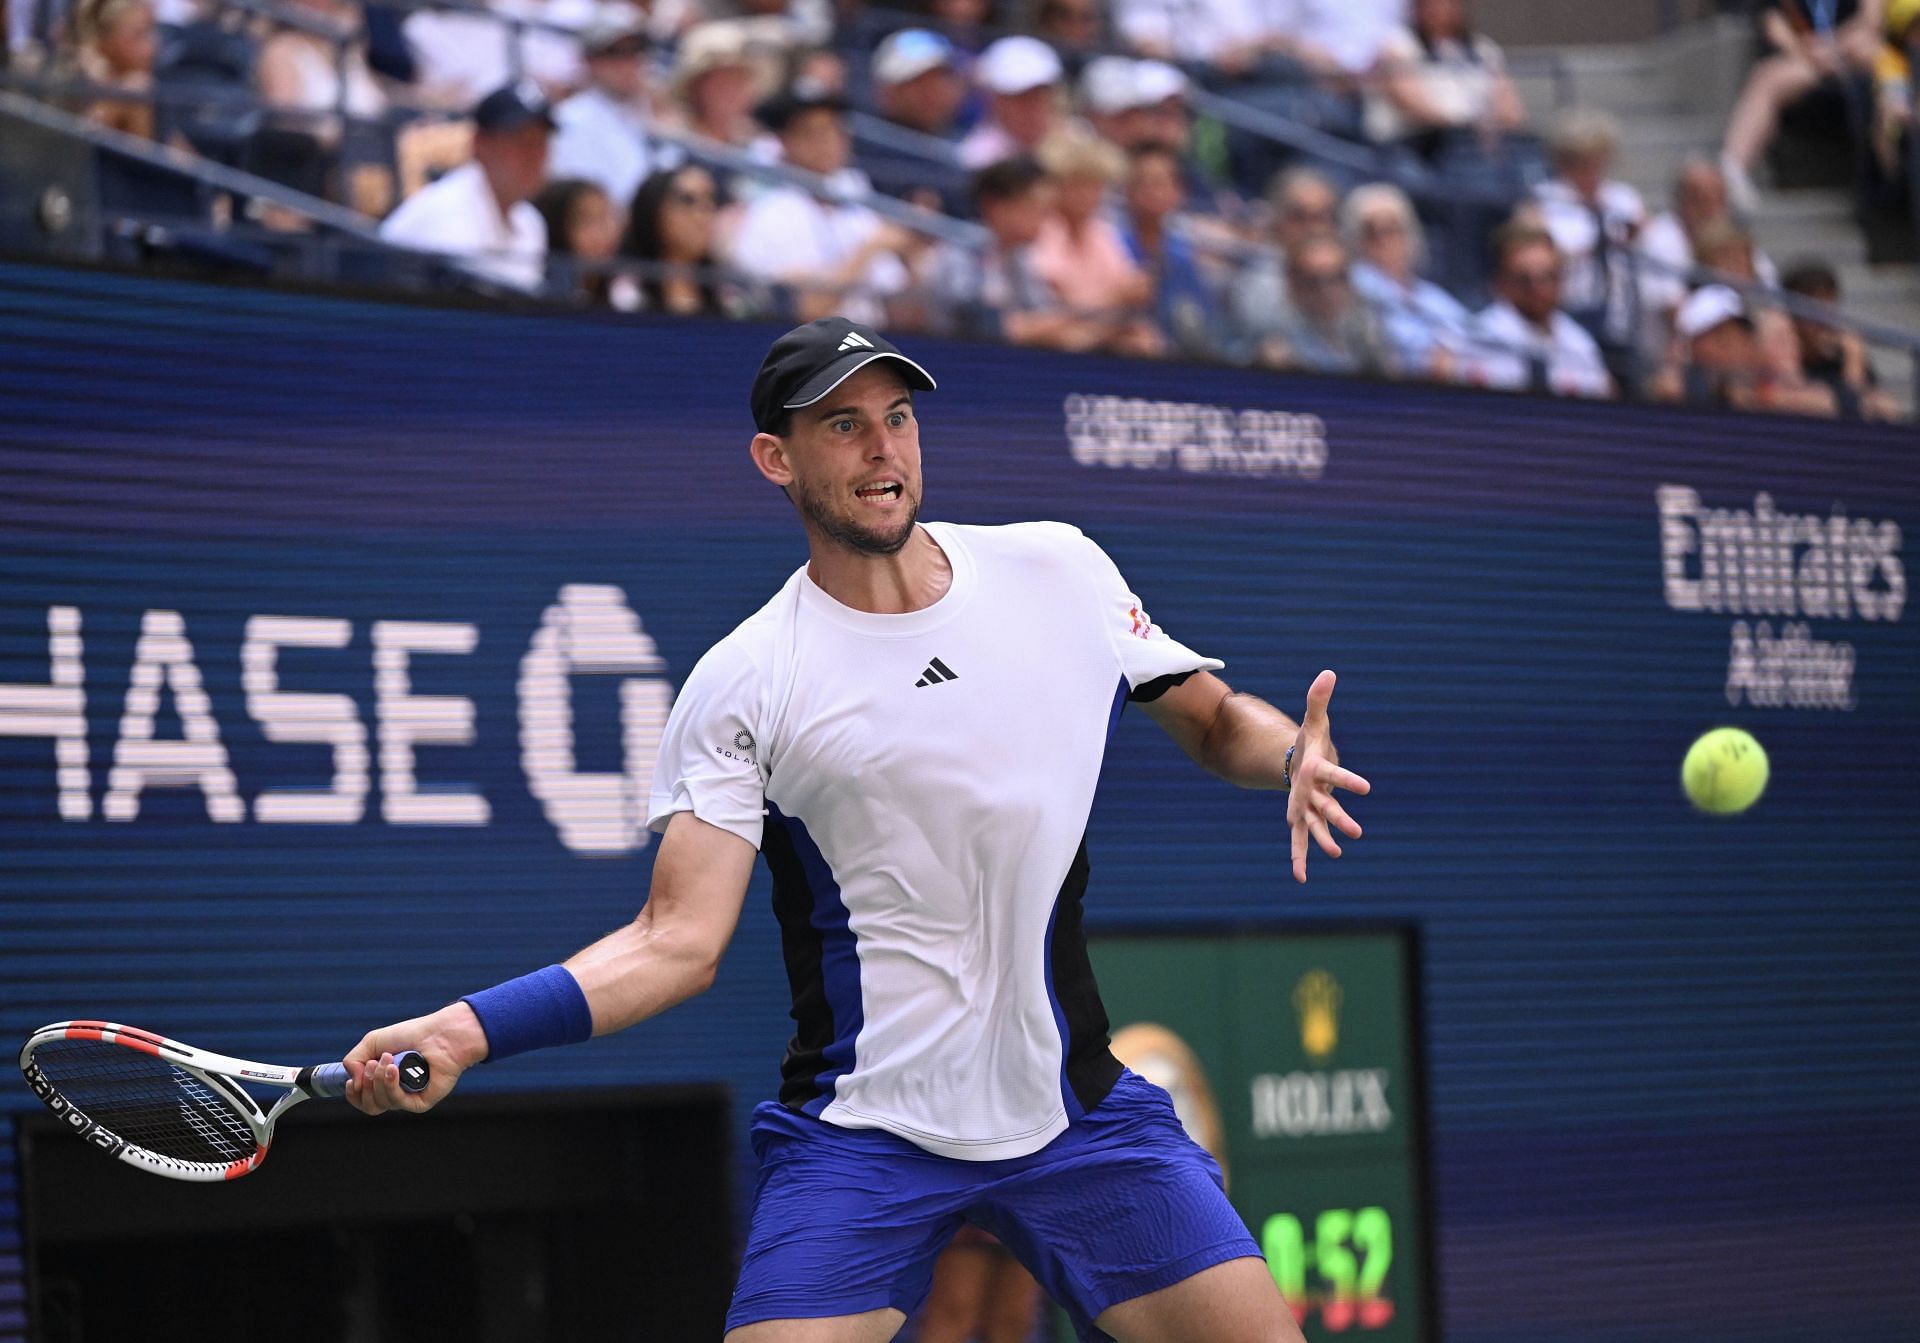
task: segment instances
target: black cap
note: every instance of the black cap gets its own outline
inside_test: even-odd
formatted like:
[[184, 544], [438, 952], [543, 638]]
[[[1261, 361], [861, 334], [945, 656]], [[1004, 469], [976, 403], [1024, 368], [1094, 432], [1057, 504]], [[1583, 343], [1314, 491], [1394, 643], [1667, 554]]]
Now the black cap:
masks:
[[808, 81], [798, 81], [791, 87], [777, 92], [765, 99], [754, 108], [754, 117], [776, 135], [785, 130], [793, 121], [806, 112], [818, 109], [827, 109], [839, 113], [847, 112], [849, 105], [845, 98], [831, 90]]
[[776, 340], [768, 351], [752, 386], [751, 407], [757, 429], [773, 434], [785, 420], [787, 412], [816, 404], [854, 373], [879, 359], [896, 360], [907, 386], [920, 390], [936, 390], [937, 384], [929, 373], [872, 329], [839, 317], [828, 317], [797, 327]]
[[529, 79], [523, 79], [488, 93], [474, 108], [471, 116], [477, 131], [489, 133], [509, 133], [533, 124], [544, 124], [550, 131], [556, 127], [549, 102], [537, 84]]

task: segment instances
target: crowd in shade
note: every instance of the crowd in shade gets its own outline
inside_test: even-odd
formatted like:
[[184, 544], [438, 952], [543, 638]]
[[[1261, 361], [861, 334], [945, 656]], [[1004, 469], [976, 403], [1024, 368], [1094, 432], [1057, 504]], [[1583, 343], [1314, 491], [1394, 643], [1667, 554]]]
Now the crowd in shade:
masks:
[[[805, 319], [836, 312], [898, 331], [930, 331], [1058, 349], [1441, 381], [1594, 398], [1634, 396], [1815, 414], [1886, 416], [1891, 406], [1857, 340], [1782, 309], [1770, 294], [1840, 299], [1833, 269], [1797, 258], [1784, 274], [1741, 227], [1752, 172], [1785, 106], [1851, 62], [1881, 79], [1881, 137], [1904, 137], [1913, 113], [1898, 103], [1920, 0], [1771, 4], [1762, 23], [1771, 50], [1755, 66], [1720, 148], [1686, 164], [1657, 214], [1617, 175], [1618, 135], [1606, 114], [1576, 107], [1531, 126], [1499, 45], [1476, 28], [1469, 0], [902, 0], [898, 11], [849, 0], [490, 0], [489, 4], [286, 0], [250, 0], [238, 70], [267, 115], [238, 165], [369, 213], [392, 244], [462, 258], [473, 276], [501, 290], [628, 311]], [[71, 107], [113, 129], [196, 148], [193, 124], [140, 97], [235, 34], [218, 0], [75, 0], [39, 60], [76, 78]], [[1359, 152], [1316, 155], [1220, 114], [1221, 100]]]

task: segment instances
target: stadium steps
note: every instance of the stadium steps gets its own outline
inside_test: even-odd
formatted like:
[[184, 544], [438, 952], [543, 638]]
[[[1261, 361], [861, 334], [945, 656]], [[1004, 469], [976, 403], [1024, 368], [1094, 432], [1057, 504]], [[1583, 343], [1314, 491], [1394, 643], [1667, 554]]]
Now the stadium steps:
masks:
[[[1547, 129], [1560, 108], [1571, 105], [1604, 107], [1620, 121], [1622, 130], [1621, 176], [1644, 193], [1652, 210], [1665, 208], [1674, 175], [1691, 153], [1717, 153], [1727, 114], [1740, 90], [1752, 53], [1752, 30], [1746, 19], [1732, 15], [1693, 25], [1650, 44], [1578, 45], [1518, 49], [1514, 54], [1515, 78], [1534, 124]], [[1834, 265], [1841, 278], [1843, 306], [1862, 318], [1920, 333], [1920, 266], [1866, 266], [1866, 239], [1854, 219], [1852, 199], [1844, 190], [1767, 191], [1748, 221], [1761, 247], [1782, 267], [1800, 258], [1820, 258]], [[1904, 375], [1905, 358], [1885, 359]], [[1904, 400], [1908, 392], [1895, 377], [1896, 389]]]

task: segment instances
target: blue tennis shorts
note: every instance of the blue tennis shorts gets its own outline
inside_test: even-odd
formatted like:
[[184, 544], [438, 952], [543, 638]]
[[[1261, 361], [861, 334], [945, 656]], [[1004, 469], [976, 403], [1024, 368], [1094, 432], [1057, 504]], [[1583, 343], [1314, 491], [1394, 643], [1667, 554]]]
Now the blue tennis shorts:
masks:
[[1182, 1129], [1166, 1092], [1128, 1071], [1099, 1105], [1036, 1154], [998, 1161], [970, 1162], [931, 1154], [884, 1130], [845, 1129], [770, 1102], [755, 1109], [750, 1138], [761, 1163], [750, 1236], [727, 1322], [728, 1329], [765, 1320], [840, 1316], [891, 1307], [911, 1315], [928, 1294], [934, 1261], [964, 1222], [992, 1231], [1068, 1313], [1082, 1340], [1105, 1340], [1092, 1321], [1110, 1306], [1172, 1285], [1215, 1264], [1261, 1252], [1224, 1195], [1219, 1167]]

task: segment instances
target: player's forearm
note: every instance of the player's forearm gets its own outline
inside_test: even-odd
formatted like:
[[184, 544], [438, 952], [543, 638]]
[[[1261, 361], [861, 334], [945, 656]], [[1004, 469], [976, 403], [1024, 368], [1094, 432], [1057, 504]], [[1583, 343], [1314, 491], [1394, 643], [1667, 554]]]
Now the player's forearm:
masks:
[[1294, 743], [1300, 725], [1283, 712], [1255, 696], [1234, 691], [1221, 698], [1202, 743], [1200, 763], [1210, 772], [1240, 787], [1254, 789], [1282, 789], [1286, 787], [1285, 765], [1287, 753]]
[[632, 922], [585, 948], [563, 964], [579, 983], [589, 1005], [595, 1036], [616, 1032], [658, 1014], [708, 989], [717, 973], [720, 955], [711, 942], [656, 916], [651, 901]]

